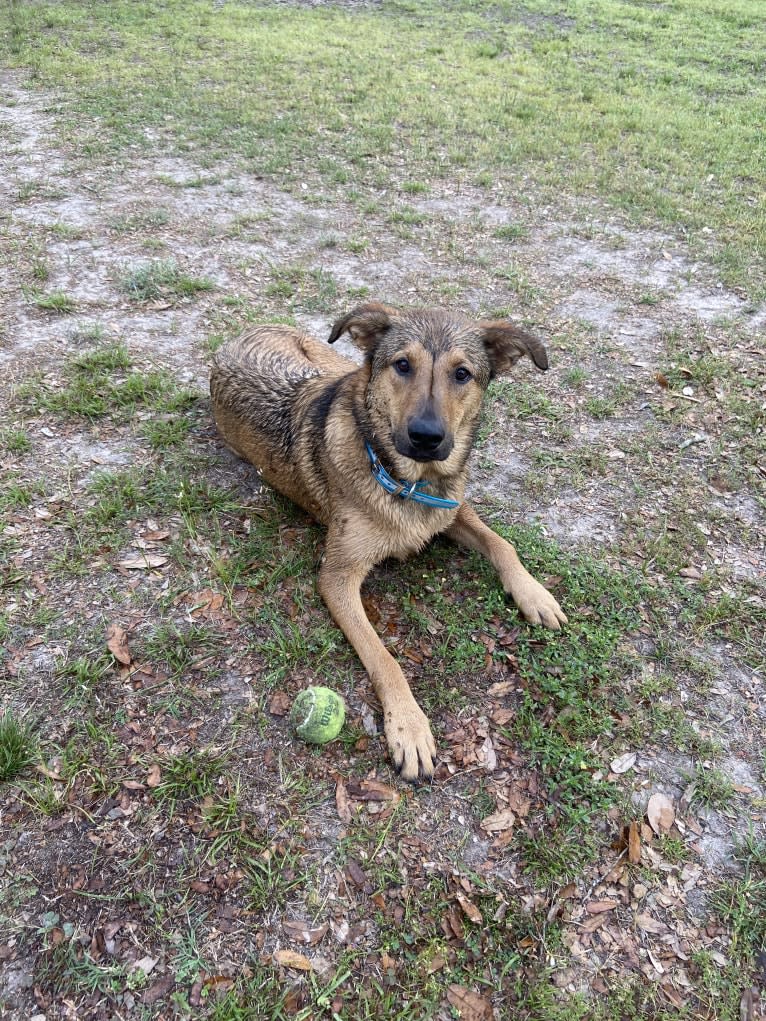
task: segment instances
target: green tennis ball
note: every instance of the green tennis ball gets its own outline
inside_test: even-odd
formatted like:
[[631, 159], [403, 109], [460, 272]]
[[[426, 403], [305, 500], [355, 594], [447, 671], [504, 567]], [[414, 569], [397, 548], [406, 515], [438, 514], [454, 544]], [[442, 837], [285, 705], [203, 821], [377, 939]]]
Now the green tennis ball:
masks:
[[329, 688], [322, 686], [311, 686], [304, 690], [297, 696], [290, 713], [290, 722], [296, 734], [307, 743], [324, 744], [335, 739], [341, 731], [345, 717], [345, 706], [342, 698]]

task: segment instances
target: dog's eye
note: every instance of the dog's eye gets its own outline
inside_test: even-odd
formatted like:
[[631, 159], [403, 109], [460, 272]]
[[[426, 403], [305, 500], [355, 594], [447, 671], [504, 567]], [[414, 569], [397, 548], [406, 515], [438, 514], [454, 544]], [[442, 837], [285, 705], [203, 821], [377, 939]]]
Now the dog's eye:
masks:
[[394, 362], [394, 366], [397, 373], [401, 375], [407, 375], [410, 371], [410, 364], [407, 358], [400, 358]]
[[472, 377], [471, 372], [467, 368], [460, 366], [455, 372], [455, 378], [457, 382], [462, 383], [467, 383]]

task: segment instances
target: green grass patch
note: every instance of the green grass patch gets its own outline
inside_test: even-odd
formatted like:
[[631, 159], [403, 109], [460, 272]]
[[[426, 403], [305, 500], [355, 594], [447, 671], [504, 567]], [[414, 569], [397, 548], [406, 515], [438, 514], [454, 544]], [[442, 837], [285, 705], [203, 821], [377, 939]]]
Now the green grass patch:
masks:
[[202, 292], [213, 290], [215, 286], [210, 279], [202, 277], [193, 277], [182, 271], [173, 259], [156, 259], [126, 270], [121, 279], [121, 287], [135, 302], [146, 302], [160, 300], [191, 298]]
[[0, 430], [0, 447], [10, 453], [19, 454], [27, 453], [31, 449], [32, 445], [28, 435], [24, 429], [12, 427], [7, 427]]
[[26, 723], [17, 718], [13, 712], [7, 710], [0, 717], [0, 781], [5, 782], [13, 779], [23, 771], [34, 760], [36, 743], [31, 727]]
[[205, 660], [211, 652], [220, 646], [223, 640], [222, 636], [208, 628], [200, 625], [189, 625], [184, 631], [175, 626], [163, 624], [156, 627], [146, 641], [146, 652], [152, 660], [161, 662], [173, 675], [179, 675], [194, 668], [199, 663]]
[[226, 755], [209, 749], [199, 749], [171, 756], [160, 762], [160, 781], [154, 791], [155, 797], [161, 802], [167, 803], [171, 817], [178, 803], [192, 800], [200, 800], [213, 795], [218, 779], [223, 773], [226, 762]]
[[188, 389], [179, 386], [171, 374], [162, 369], [143, 372], [133, 370], [131, 360], [125, 347], [119, 343], [100, 347], [70, 360], [65, 367], [63, 374], [64, 384], [61, 389], [45, 388], [38, 384], [28, 382], [19, 388], [20, 395], [27, 400], [35, 411], [43, 410], [63, 415], [94, 419], [109, 417], [119, 421], [127, 420], [140, 408], [150, 409], [161, 414], [186, 411], [197, 401], [197, 395]]
[[257, 172], [285, 182], [304, 182], [309, 165], [328, 187], [385, 187], [393, 175], [429, 186], [434, 179], [465, 174], [472, 180], [504, 180], [516, 186], [529, 177], [554, 193], [599, 194], [637, 220], [681, 225], [709, 251], [711, 238], [725, 278], [759, 294], [763, 287], [766, 217], [756, 186], [761, 171], [759, 141], [766, 103], [763, 70], [766, 30], [757, 0], [640, 6], [625, 0], [578, 0], [564, 16], [554, 0], [528, 0], [521, 18], [505, 0], [447, 7], [429, 0], [376, 8], [262, 6], [254, 20], [250, 5], [235, 2], [215, 11], [205, 2], [116, 2], [102, 7], [78, 0], [65, 5], [50, 2], [11, 5], [10, 32], [0, 37], [0, 51], [9, 63], [30, 68], [43, 88], [68, 90], [67, 132], [91, 158], [130, 145], [155, 146], [158, 130], [168, 144], [205, 153], [208, 159], [239, 152]]
[[335, 308], [339, 293], [338, 285], [332, 274], [323, 269], [309, 269], [298, 266], [279, 266], [271, 269], [271, 282], [265, 287], [265, 294], [270, 297], [288, 300], [293, 308], [298, 308], [306, 312], [329, 312]]
[[38, 294], [33, 296], [32, 300], [34, 305], [38, 308], [44, 311], [65, 315], [76, 313], [77, 305], [75, 299], [63, 292], [58, 291], [47, 294]]
[[158, 207], [138, 211], [109, 221], [109, 228], [114, 232], [119, 234], [146, 233], [156, 230], [167, 225], [170, 220], [170, 214], [168, 210], [162, 207]]

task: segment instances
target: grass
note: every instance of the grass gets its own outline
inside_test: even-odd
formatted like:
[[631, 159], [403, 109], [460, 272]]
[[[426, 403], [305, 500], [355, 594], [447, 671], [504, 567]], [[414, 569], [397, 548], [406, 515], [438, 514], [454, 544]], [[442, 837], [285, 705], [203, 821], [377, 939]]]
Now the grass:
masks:
[[174, 676], [194, 668], [197, 663], [203, 662], [216, 647], [221, 644], [222, 638], [210, 629], [199, 625], [190, 625], [187, 629], [182, 630], [172, 625], [160, 625], [152, 631], [146, 642], [147, 653], [154, 661], [158, 661], [168, 668]]
[[[163, 370], [141, 372], [132, 369], [132, 360], [123, 344], [107, 344], [70, 359], [63, 372], [65, 384], [61, 389], [50, 389], [32, 384], [23, 385], [19, 391], [35, 411], [48, 411], [61, 415], [95, 419], [110, 417], [118, 420], [131, 418], [139, 408], [147, 407], [161, 414], [176, 413], [188, 410], [196, 401], [196, 394], [184, 387], [180, 387], [170, 373]], [[161, 440], [155, 445], [162, 445], [162, 430], [153, 434]], [[171, 426], [166, 426], [165, 437], [172, 435]]]
[[63, 683], [63, 687], [69, 708], [86, 703], [93, 697], [103, 679], [111, 670], [113, 665], [111, 659], [104, 655], [82, 655], [71, 660], [67, 659], [60, 663], [57, 669], [57, 676]]
[[265, 293], [269, 297], [283, 299], [289, 303], [288, 307], [306, 312], [328, 312], [335, 308], [339, 292], [337, 283], [331, 273], [323, 269], [307, 269], [300, 266], [279, 266], [271, 269], [271, 282], [266, 286]]
[[167, 209], [159, 207], [141, 210], [131, 214], [113, 219], [109, 225], [111, 230], [119, 234], [125, 234], [142, 233], [166, 226], [170, 221], [170, 214]]
[[[679, 3], [667, 8], [637, 7], [625, 0], [581, 1], [562, 18], [553, 0], [530, 0], [525, 18], [504, 18], [505, 7], [483, 2], [449, 9], [427, 1], [397, 4], [388, 11], [302, 8], [286, 19], [279, 10], [263, 7], [255, 27], [246, 6], [229, 5], [221, 18], [204, 3], [111, 4], [108, 12], [81, 1], [70, 4], [13, 5], [2, 45], [5, 59], [31, 68], [41, 86], [70, 89], [81, 126], [77, 143], [94, 155], [129, 144], [146, 145], [145, 127], [160, 131], [169, 144], [244, 155], [255, 171], [286, 181], [302, 181], [304, 160], [310, 158], [326, 187], [340, 186], [352, 176], [357, 187], [374, 186], [382, 176], [401, 173], [402, 184], [458, 176], [513, 182], [531, 171], [540, 188], [584, 196], [596, 191], [634, 218], [684, 227], [709, 250], [705, 229], [713, 232], [716, 256], [728, 281], [763, 294], [763, 258], [766, 219], [753, 186], [759, 174], [757, 137], [764, 107], [764, 87], [758, 71], [766, 40], [756, 4], [746, 0], [731, 5]], [[340, 63], [354, 70], [339, 81], [336, 71]]]
[[198, 294], [214, 289], [214, 283], [208, 278], [190, 276], [182, 271], [173, 259], [157, 259], [125, 270], [121, 279], [121, 287], [133, 301], [140, 302], [192, 298]]
[[47, 294], [35, 294], [32, 299], [36, 307], [43, 311], [51, 312], [63, 315], [68, 315], [76, 312], [77, 306], [75, 299], [61, 291], [58, 291]]
[[[48, 744], [47, 772], [6, 787], [11, 838], [29, 831], [43, 843], [33, 890], [17, 882], [8, 903], [27, 923], [14, 946], [34, 961], [39, 999], [82, 1015], [100, 1014], [361, 1019], [458, 1016], [445, 995], [456, 984], [490, 999], [498, 1016], [566, 1021], [672, 1016], [659, 983], [603, 971], [607, 991], [587, 996], [561, 989], [572, 937], [582, 938], [577, 914], [617, 856], [613, 843], [645, 772], [608, 780], [609, 762], [625, 749], [693, 761], [694, 815], [710, 808], [733, 818], [751, 804], [729, 779], [713, 693], [722, 668], [711, 646], [748, 677], [764, 669], [762, 588], [729, 578], [714, 560], [728, 517], [699, 498], [708, 481], [757, 502], [765, 423], [757, 369], [713, 353], [754, 342], [736, 327], [680, 328], [661, 337], [654, 365], [668, 386], [619, 379], [633, 353], [598, 343], [592, 332], [561, 325], [551, 389], [518, 378], [494, 383], [479, 443], [519, 436], [519, 463], [534, 463], [514, 496], [483, 508], [565, 606], [571, 623], [556, 636], [525, 626], [484, 562], [441, 541], [408, 565], [380, 564], [364, 589], [376, 623], [431, 718], [444, 762], [433, 788], [404, 789], [389, 771], [371, 684], [315, 592], [321, 533], [277, 497], [245, 493], [252, 476], [214, 450], [203, 402], [94, 323], [50, 320], [79, 354], [19, 391], [25, 409], [0, 434], [5, 473], [0, 494], [0, 655], [38, 722], [22, 753]], [[762, 119], [762, 87], [752, 74], [764, 33], [751, 5], [576, 3], [438, 5], [419, 0], [370, 7], [265, 5], [180, 3], [58, 3], [14, 4], [0, 47], [63, 105], [68, 159], [94, 173], [150, 144], [192, 165], [174, 178], [152, 178], [170, 204], [131, 205], [104, 225], [116, 243], [163, 253], [177, 203], [201, 199], [236, 166], [294, 193], [313, 214], [247, 206], [248, 190], [232, 190], [229, 225], [199, 224], [205, 242], [285, 246], [286, 257], [236, 263], [240, 291], [216, 296], [199, 309], [211, 350], [249, 323], [335, 316], [340, 304], [364, 292], [344, 284], [347, 253], [383, 263], [404, 237], [431, 253], [439, 273], [386, 270], [386, 287], [407, 279], [403, 300], [475, 301], [537, 324], [554, 301], [528, 259], [536, 207], [593, 238], [606, 201], [620, 209], [620, 227], [664, 223], [719, 260], [727, 279], [755, 302], [763, 283], [763, 211], [748, 201], [757, 162], [746, 142]], [[685, 1015], [736, 1021], [742, 987], [755, 979], [762, 938], [764, 842], [757, 831], [740, 847], [741, 872], [718, 878], [704, 868], [709, 924], [688, 956]], [[552, 487], [610, 499], [612, 487], [622, 496], [615, 547], [559, 548], [537, 528], [505, 526], [530, 513], [530, 490]], [[281, 709], [307, 680], [323, 680], [347, 694], [350, 721], [342, 741], [311, 751], [291, 739]], [[690, 828], [653, 842], [657, 857], [638, 869], [647, 907], [676, 925], [682, 870], [703, 864]], [[120, 285], [134, 317], [148, 301], [171, 306], [200, 296], [212, 283], [168, 258], [126, 264]], [[471, 224], [472, 239], [434, 209], [445, 194], [514, 210], [510, 224]], [[78, 437], [121, 446], [133, 461], [101, 471], [90, 462], [54, 463], [48, 452]], [[32, 304], [55, 264], [32, 238], [17, 255]], [[498, 848], [480, 823], [520, 790], [529, 804]], [[128, 572], [117, 565], [151, 533], [168, 562], [157, 572]], [[335, 792], [373, 781], [395, 788], [396, 804], [355, 799], [348, 822]], [[106, 621], [128, 626], [133, 663], [121, 670], [104, 649]], [[291, 946], [325, 966], [302, 975], [269, 958], [275, 947]], [[284, 921], [333, 926], [315, 949], [290, 940]], [[641, 315], [661, 314], [673, 291], [631, 290]], [[96, 953], [105, 919], [129, 919], [107, 953]], [[176, 986], [153, 1007], [138, 994], [167, 973]], [[623, 963], [619, 941], [605, 948], [591, 932], [587, 953]], [[138, 953], [162, 957], [151, 977], [129, 967]], [[570, 880], [578, 889], [562, 917], [550, 908]], [[605, 930], [634, 932], [625, 901]], [[617, 431], [638, 405], [652, 428]], [[58, 832], [67, 845], [55, 875], [46, 865]], [[494, 772], [477, 758], [487, 739], [504, 766]], [[754, 551], [760, 533], [742, 523], [737, 546]], [[706, 567], [696, 585], [675, 577], [689, 563]], [[709, 445], [678, 450], [685, 436], [705, 429]], [[18, 198], [40, 202], [44, 189], [30, 184]], [[463, 910], [458, 893], [482, 913], [479, 924]], [[668, 966], [662, 942], [641, 938]], [[43, 664], [64, 649], [51, 678]], [[687, 385], [706, 406], [681, 399]]]
[[171, 816], [178, 802], [209, 797], [214, 793], [216, 784], [224, 769], [226, 759], [225, 755], [207, 750], [197, 750], [174, 755], [161, 762], [161, 779], [155, 790], [155, 795], [160, 801], [167, 802]]
[[720, 770], [709, 765], [698, 764], [693, 775], [686, 778], [694, 784], [694, 801], [708, 808], [719, 809], [725, 809], [729, 807], [735, 795], [734, 787], [730, 778]]
[[6, 710], [0, 717], [0, 782], [6, 782], [13, 779], [25, 770], [28, 765], [34, 760], [35, 752], [35, 741], [31, 727], [27, 723], [20, 720], [10, 711]]

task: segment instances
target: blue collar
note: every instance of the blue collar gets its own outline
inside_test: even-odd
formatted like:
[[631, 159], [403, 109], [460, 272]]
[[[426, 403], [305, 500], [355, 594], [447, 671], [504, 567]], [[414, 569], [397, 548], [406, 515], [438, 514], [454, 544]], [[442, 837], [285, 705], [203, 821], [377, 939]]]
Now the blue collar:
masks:
[[371, 464], [372, 475], [385, 491], [404, 500], [408, 499], [431, 507], [445, 509], [453, 509], [459, 507], [459, 502], [454, 500], [439, 497], [423, 492], [421, 487], [427, 486], [427, 482], [421, 481], [409, 483], [404, 481], [396, 482], [383, 466], [369, 443], [365, 440], [365, 448]]

